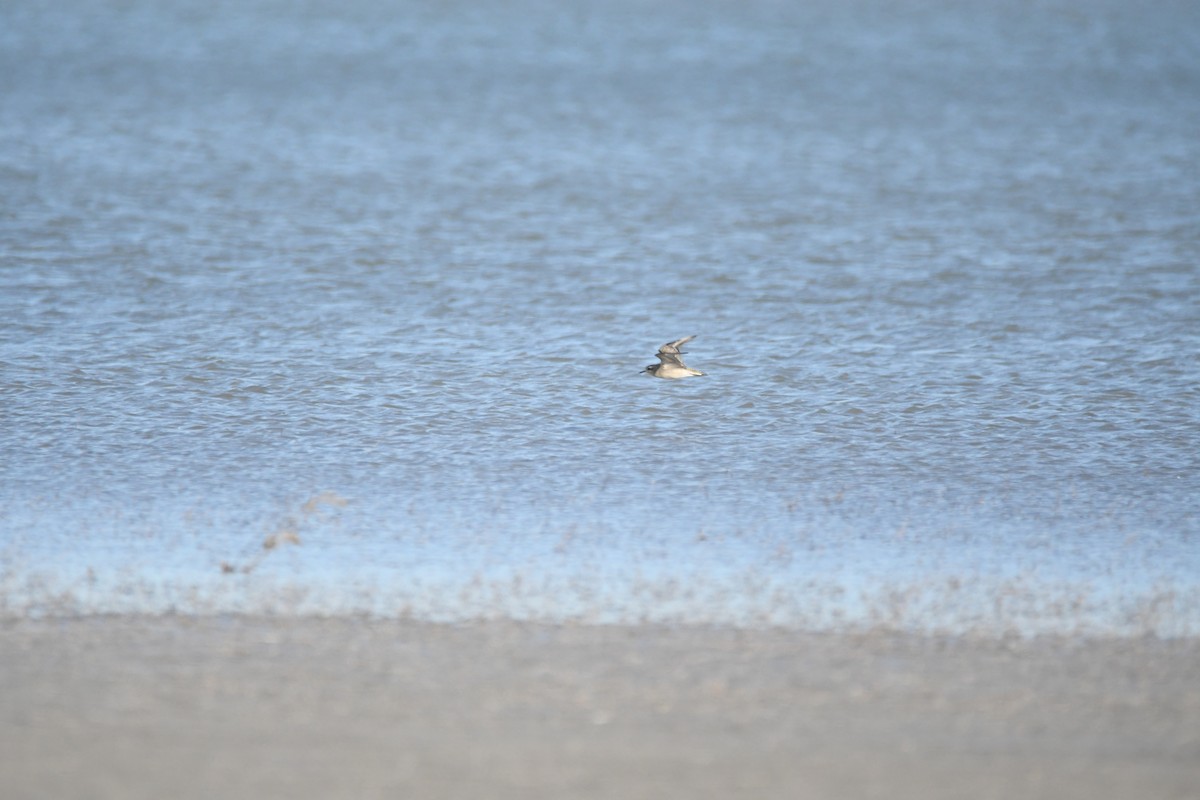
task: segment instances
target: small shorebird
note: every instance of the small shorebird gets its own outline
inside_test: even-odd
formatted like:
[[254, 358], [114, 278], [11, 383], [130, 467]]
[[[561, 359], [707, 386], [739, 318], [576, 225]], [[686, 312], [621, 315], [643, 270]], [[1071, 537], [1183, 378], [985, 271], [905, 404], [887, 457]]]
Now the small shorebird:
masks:
[[658, 349], [657, 357], [661, 363], [647, 366], [643, 371], [660, 378], [675, 379], [693, 376], [701, 376], [706, 374], [698, 370], [687, 367], [681, 358], [683, 351], [679, 348], [696, 337], [692, 335], [665, 344]]

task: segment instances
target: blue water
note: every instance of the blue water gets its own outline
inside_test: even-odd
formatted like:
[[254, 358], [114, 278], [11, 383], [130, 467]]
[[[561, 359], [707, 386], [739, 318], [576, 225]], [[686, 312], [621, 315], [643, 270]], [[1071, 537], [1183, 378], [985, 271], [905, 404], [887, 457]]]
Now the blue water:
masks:
[[[0, 616], [131, 612], [403, 615], [436, 620], [499, 618], [1001, 633], [1200, 635], [1200, 8], [1191, 3], [839, 2], [378, 3], [13, 2], [0, 10]], [[668, 382], [639, 374], [662, 343], [691, 333], [687, 361], [706, 376]]]

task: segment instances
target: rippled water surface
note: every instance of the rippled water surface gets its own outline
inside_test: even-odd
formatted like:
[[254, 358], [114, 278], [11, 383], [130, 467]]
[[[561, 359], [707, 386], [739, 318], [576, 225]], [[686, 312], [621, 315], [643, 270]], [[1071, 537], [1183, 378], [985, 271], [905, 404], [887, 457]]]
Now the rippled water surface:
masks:
[[[15, 2], [0, 12], [0, 613], [11, 615], [129, 611], [405, 614], [430, 619], [489, 617], [998, 631], [1200, 634], [1200, 7], [1192, 3], [838, 2], [377, 3]], [[696, 333], [685, 358], [707, 376], [670, 382], [639, 374], [662, 342]]]

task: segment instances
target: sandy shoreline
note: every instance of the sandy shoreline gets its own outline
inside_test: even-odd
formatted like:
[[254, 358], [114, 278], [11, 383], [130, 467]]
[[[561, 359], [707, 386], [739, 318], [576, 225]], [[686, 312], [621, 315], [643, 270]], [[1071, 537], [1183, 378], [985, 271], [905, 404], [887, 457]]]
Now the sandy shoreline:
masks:
[[116, 618], [0, 622], [0, 782], [8, 798], [278, 797], [573, 798], [887, 797], [892, 798], [1186, 798], [1200, 793], [1200, 640], [986, 641], [881, 635], [856, 636], [642, 627], [564, 627], [494, 623], [451, 626], [346, 619]]

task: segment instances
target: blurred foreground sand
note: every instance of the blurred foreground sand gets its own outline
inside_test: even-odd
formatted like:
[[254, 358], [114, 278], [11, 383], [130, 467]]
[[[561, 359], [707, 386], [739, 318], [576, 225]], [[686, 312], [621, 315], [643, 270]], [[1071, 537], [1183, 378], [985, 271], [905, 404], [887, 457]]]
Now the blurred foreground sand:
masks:
[[493, 622], [454, 626], [344, 619], [114, 618], [0, 622], [0, 783], [5, 798], [735, 798], [1196, 798], [1200, 788], [1200, 640], [1004, 641], [876, 635], [838, 635], [644, 627], [543, 626]]

